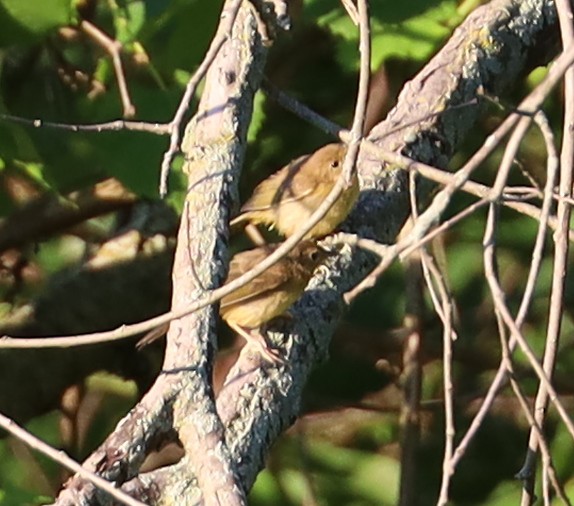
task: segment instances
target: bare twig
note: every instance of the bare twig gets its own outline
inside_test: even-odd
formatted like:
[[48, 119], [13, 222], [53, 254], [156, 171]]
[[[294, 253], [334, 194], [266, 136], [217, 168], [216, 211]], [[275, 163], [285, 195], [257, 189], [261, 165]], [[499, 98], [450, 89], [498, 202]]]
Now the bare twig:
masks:
[[354, 3], [350, 0], [341, 0], [341, 2], [346, 11], [353, 23], [357, 26], [360, 24], [359, 15], [357, 8]]
[[[556, 361], [559, 338], [563, 315], [563, 302], [566, 274], [568, 266], [568, 255], [569, 245], [568, 238], [571, 209], [569, 203], [560, 200], [557, 212], [559, 227], [554, 236], [555, 247], [548, 327], [543, 362], [543, 369], [548, 377], [552, 377]], [[560, 176], [559, 191], [560, 195], [570, 199], [572, 192], [572, 168], [574, 160], [574, 68], [569, 68], [565, 74], [564, 127], [564, 134], [560, 159]], [[526, 506], [534, 503], [535, 457], [540, 438], [533, 429], [530, 435], [528, 452], [521, 473], [525, 481], [521, 505]], [[557, 7], [564, 51], [574, 50], [574, 29], [572, 25], [572, 11], [570, 2], [563, 0], [557, 0]], [[541, 384], [537, 393], [534, 409], [534, 417], [538, 426], [543, 427], [545, 418], [549, 395], [545, 385]]]
[[0, 413], [0, 426], [5, 430], [32, 448], [45, 455], [56, 462], [81, 476], [109, 494], [121, 503], [131, 506], [145, 506], [145, 504], [137, 500], [118, 489], [110, 482], [87, 470], [78, 463], [66, 455], [63, 451], [59, 451], [49, 445], [19, 426], [11, 419]]
[[494, 263], [494, 244], [493, 237], [495, 205], [491, 204], [485, 235], [484, 245], [485, 267], [485, 272], [494, 302], [504, 321], [542, 383], [549, 393], [551, 400], [555, 406], [569, 433], [574, 439], [574, 425], [558, 396], [547, 375], [538, 361], [531, 348], [513, 319], [505, 303], [505, 295], [497, 279]]
[[122, 46], [120, 42], [111, 38], [90, 22], [83, 19], [80, 23], [80, 28], [106, 51], [111, 55], [114, 67], [123, 106], [123, 116], [129, 118], [135, 115], [136, 110], [130, 98], [121, 60], [121, 54]]
[[161, 135], [167, 135], [170, 131], [169, 124], [119, 120], [108, 122], [93, 124], [69, 124], [45, 121], [40, 119], [28, 119], [8, 114], [0, 114], [0, 120], [7, 121], [35, 128], [42, 128], [44, 127], [75, 132], [92, 132], [115, 131], [125, 130], [130, 131], [137, 131]]
[[519, 382], [515, 379], [512, 358], [512, 353], [510, 349], [506, 329], [500, 313], [496, 312], [496, 316], [501, 344], [502, 354], [502, 361], [505, 365], [513, 392], [518, 401], [522, 411], [529, 424], [539, 437], [541, 450], [549, 478], [557, 494], [565, 505], [571, 504], [558, 480], [552, 461], [550, 450], [541, 430], [530, 410], [528, 402], [520, 387]]
[[[418, 454], [420, 441], [420, 410], [422, 378], [421, 350], [424, 344], [425, 332], [423, 323], [425, 319], [425, 306], [423, 292], [421, 261], [421, 255], [425, 252], [423, 247], [405, 261], [405, 285], [406, 309], [403, 321], [403, 325], [408, 333], [403, 345], [403, 369], [400, 376], [400, 383], [402, 394], [400, 421], [400, 473], [399, 506], [410, 506], [416, 502], [416, 487], [419, 464]], [[411, 216], [404, 226], [400, 235], [407, 234], [417, 213], [416, 190], [416, 173], [410, 173], [409, 190], [411, 202]]]
[[[367, 0], [358, 0], [359, 40], [360, 61], [359, 80], [358, 91], [353, 122], [350, 134], [349, 150], [345, 162], [350, 165], [355, 163], [357, 156], [360, 142], [364, 133], [365, 118], [369, 88], [371, 56], [370, 24]], [[350, 176], [346, 181], [350, 184]]]
[[453, 330], [452, 326], [453, 316], [453, 307], [451, 298], [446, 285], [439, 270], [430, 256], [431, 255], [425, 255], [425, 263], [431, 274], [438, 288], [441, 302], [441, 312], [443, 316], [443, 378], [444, 398], [445, 420], [445, 445], [443, 463], [443, 475], [440, 493], [437, 504], [443, 505], [448, 503], [448, 497], [449, 479], [452, 473], [450, 464], [454, 448], [455, 427], [454, 420], [454, 410], [452, 370], [452, 340]]
[[[421, 330], [420, 319], [410, 313], [407, 317], [407, 322], [410, 331], [403, 348], [403, 363], [404, 369], [401, 377], [403, 388], [403, 400], [401, 408], [401, 469], [399, 506], [409, 506], [415, 503], [416, 498], [418, 469], [420, 464], [417, 457], [420, 441], [420, 409], [422, 372], [421, 367]], [[417, 263], [413, 258], [413, 266], [418, 267]]]
[[167, 193], [167, 183], [168, 175], [172, 160], [178, 150], [181, 137], [181, 125], [192, 98], [198, 85], [205, 75], [225, 42], [229, 37], [233, 25], [242, 2], [242, 0], [234, 0], [222, 13], [221, 17], [222, 21], [216, 34], [203, 60], [194, 74], [187, 83], [185, 92], [182, 98], [175, 114], [168, 126], [170, 133], [170, 144], [168, 149], [165, 153], [161, 164], [159, 193], [163, 198]]
[[[549, 215], [551, 211], [552, 201], [552, 191], [555, 183], [558, 170], [558, 158], [553, 140], [553, 136], [544, 116], [540, 115], [540, 120], [536, 122], [540, 127], [544, 137], [546, 146], [548, 152], [547, 177], [544, 193], [541, 216], [533, 251], [533, 259], [529, 272], [521, 304], [516, 319], [516, 328], [521, 328], [526, 318], [542, 262], [544, 245]], [[485, 418], [507, 376], [506, 364], [502, 361], [479, 410], [473, 419], [470, 426], [457, 447], [453, 457], [452, 466], [456, 467], [462, 458]], [[516, 344], [515, 338], [511, 337], [509, 347], [512, 351]]]

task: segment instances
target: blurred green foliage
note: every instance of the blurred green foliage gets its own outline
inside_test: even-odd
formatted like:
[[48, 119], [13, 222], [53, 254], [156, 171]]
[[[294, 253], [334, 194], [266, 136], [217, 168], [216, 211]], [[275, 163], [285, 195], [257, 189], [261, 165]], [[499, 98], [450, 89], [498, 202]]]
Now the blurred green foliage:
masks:
[[[215, 30], [222, 1], [204, 0], [0, 0], [0, 113], [65, 123], [97, 123], [119, 118], [123, 111], [110, 55], [78, 29], [80, 20], [88, 21], [122, 44], [122, 56], [128, 88], [140, 121], [165, 122], [173, 116], [187, 79], [199, 64]], [[400, 399], [394, 386], [398, 379], [377, 369], [363, 356], [351, 357], [333, 352], [332, 360], [315, 373], [305, 398], [305, 423], [279, 440], [250, 496], [253, 505], [271, 504], [388, 505], [397, 503], [400, 475]], [[160, 164], [168, 139], [135, 132], [75, 133], [47, 128], [30, 128], [2, 120], [0, 136], [0, 217], [9, 215], [19, 204], [6, 188], [9, 177], [24, 180], [41, 193], [61, 194], [88, 187], [108, 176], [116, 177], [141, 198], [156, 199]], [[351, 120], [357, 83], [358, 32], [338, 0], [307, 0], [293, 3], [294, 29], [279, 36], [271, 51], [266, 72], [270, 80], [318, 112], [346, 126]], [[498, 365], [500, 351], [495, 320], [484, 279], [481, 242], [487, 213], [485, 207], [453, 228], [444, 238], [446, 275], [457, 304], [455, 356], [456, 427], [465, 430]], [[388, 110], [402, 84], [413, 76], [440, 47], [467, 13], [480, 3], [476, 0], [421, 0], [406, 2], [372, 1], [373, 72], [384, 73], [393, 91], [383, 99]], [[507, 389], [495, 411], [488, 419], [453, 480], [452, 495], [455, 504], [517, 504], [521, 485], [512, 478], [520, 468], [527, 441], [527, 428]], [[258, 182], [292, 158], [330, 140], [258, 93], [249, 134], [249, 148], [240, 190], [244, 199]], [[435, 504], [440, 484], [444, 435], [442, 400], [441, 329], [427, 297], [424, 343], [423, 419], [416, 486], [419, 505]], [[403, 324], [406, 304], [405, 285], [411, 281], [399, 264], [385, 273], [374, 289], [362, 295], [349, 311], [344, 339], [352, 340], [361, 333], [369, 333], [376, 345], [387, 346], [389, 333]], [[0, 506], [39, 504], [58, 488], [62, 470], [47, 460], [15, 449], [13, 439], [0, 440]], [[498, 250], [501, 276], [511, 309], [518, 308], [531, 259], [536, 222], [505, 209], [498, 229]], [[87, 390], [101, 394], [82, 450], [67, 450], [79, 459], [90, 453], [135, 400], [133, 385], [99, 379], [88, 382]], [[527, 335], [536, 352], [543, 347], [550, 289], [551, 263], [545, 259], [527, 325]], [[80, 258], [83, 248], [67, 238], [53, 238], [29, 254], [46, 275]], [[569, 276], [565, 320], [557, 383], [566, 395], [574, 386], [569, 372], [574, 365], [572, 308], [574, 287]], [[554, 418], [548, 432], [558, 474], [573, 493], [572, 440]], [[544, 146], [536, 130], [531, 131], [518, 156], [521, 167], [543, 186], [545, 177]], [[452, 169], [459, 167], [498, 122], [503, 113], [492, 108], [451, 162]], [[31, 430], [58, 447], [58, 413], [50, 413], [28, 424]], [[536, 380], [522, 354], [517, 355], [519, 378], [528, 395], [535, 394]], [[173, 203], [181, 199], [184, 182], [176, 167], [170, 179]], [[500, 152], [474, 176], [485, 184], [492, 180]], [[377, 404], [371, 416], [351, 414], [344, 409], [367, 400]], [[543, 70], [536, 70], [508, 102], [513, 104], [540, 79]], [[461, 194], [453, 202], [446, 219], [467, 206], [473, 200]], [[555, 99], [546, 105], [551, 121], [558, 120], [560, 103]], [[314, 414], [335, 413], [326, 426], [315, 423]], [[513, 184], [527, 184], [524, 175], [517, 169], [512, 174]], [[41, 282], [22, 291], [29, 298]]]

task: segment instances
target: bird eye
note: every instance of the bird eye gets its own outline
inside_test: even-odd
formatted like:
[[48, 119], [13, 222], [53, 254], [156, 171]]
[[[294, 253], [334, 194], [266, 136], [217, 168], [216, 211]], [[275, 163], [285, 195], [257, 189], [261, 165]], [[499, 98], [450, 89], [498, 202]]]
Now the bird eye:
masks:
[[335, 160], [331, 162], [330, 166], [331, 168], [335, 168], [339, 167], [340, 163], [338, 160]]
[[310, 258], [312, 262], [317, 262], [320, 258], [320, 256], [319, 251], [312, 251], [310, 254]]

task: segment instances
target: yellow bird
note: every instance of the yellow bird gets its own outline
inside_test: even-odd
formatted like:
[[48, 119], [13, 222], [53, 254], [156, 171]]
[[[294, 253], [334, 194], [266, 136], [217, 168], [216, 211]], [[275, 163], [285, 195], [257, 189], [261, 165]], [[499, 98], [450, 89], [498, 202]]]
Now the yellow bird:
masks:
[[[231, 221], [231, 226], [241, 223], [263, 224], [285, 236], [292, 236], [320, 205], [331, 191], [341, 173], [346, 152], [346, 146], [342, 144], [328, 144], [311, 154], [299, 157], [260, 183], [255, 189], [252, 196], [241, 209], [242, 213]], [[359, 188], [358, 178], [355, 174], [350, 185], [346, 188], [324, 218], [307, 234], [305, 238], [321, 237], [330, 233], [346, 218], [358, 198]]]
[[[222, 298], [220, 306], [220, 314], [230, 327], [258, 349], [266, 359], [276, 363], [283, 361], [277, 351], [270, 348], [265, 338], [259, 330], [262, 325], [276, 317], [285, 314], [288, 308], [300, 297], [312, 276], [314, 271], [325, 259], [333, 254], [321, 248], [313, 241], [303, 241], [278, 262], [248, 283], [230, 294]], [[232, 258], [226, 283], [231, 282], [257, 265], [278, 248], [280, 244], [274, 244], [259, 247], [238, 253]], [[135, 346], [141, 349], [165, 334], [169, 327], [169, 323], [147, 333]]]
[[[304, 241], [277, 263], [250, 282], [221, 299], [220, 314], [230, 327], [247, 340], [248, 344], [255, 344], [264, 357], [274, 362], [281, 362], [282, 360], [276, 351], [270, 348], [265, 338], [258, 329], [265, 323], [282, 314], [300, 297], [312, 276], [314, 271], [331, 253], [322, 249], [312, 241]], [[236, 254], [232, 259], [226, 283], [231, 282], [260, 263], [280, 245], [266, 245]]]

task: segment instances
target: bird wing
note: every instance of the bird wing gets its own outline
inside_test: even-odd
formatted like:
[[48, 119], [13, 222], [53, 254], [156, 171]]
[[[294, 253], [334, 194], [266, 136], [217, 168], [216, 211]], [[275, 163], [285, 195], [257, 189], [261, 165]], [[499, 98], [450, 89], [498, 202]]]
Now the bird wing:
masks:
[[[276, 206], [279, 202], [274, 202], [272, 197], [269, 204], [255, 206], [253, 205], [248, 205], [249, 201], [242, 207], [242, 212], [250, 212], [265, 211], [271, 209]], [[300, 201], [306, 197], [314, 192], [315, 188], [316, 187], [312, 187], [299, 194], [294, 194], [287, 198], [283, 196], [280, 200], [283, 205], [284, 204]], [[276, 194], [276, 190], [273, 190], [273, 193]]]
[[251, 198], [246, 202], [242, 208], [242, 212], [253, 212], [269, 210], [280, 203], [287, 203], [300, 201], [315, 192], [318, 183], [313, 173], [302, 174], [301, 169], [308, 156], [307, 154], [295, 160], [265, 180], [256, 187]]
[[[283, 275], [281, 267], [275, 276], [259, 276], [239, 289], [226, 296], [221, 300], [220, 309], [224, 309], [232, 306], [238, 304], [264, 297], [269, 293], [285, 287], [289, 284], [290, 279]], [[267, 273], [275, 267], [276, 265], [268, 269]], [[230, 275], [228, 282], [232, 279]]]

